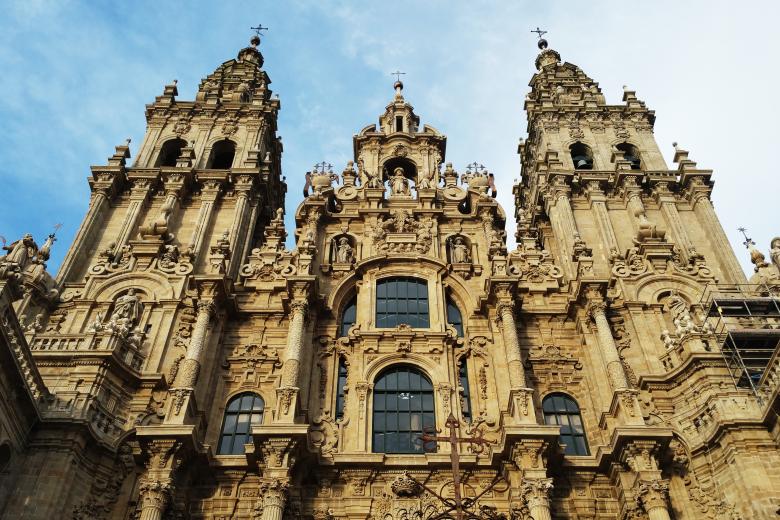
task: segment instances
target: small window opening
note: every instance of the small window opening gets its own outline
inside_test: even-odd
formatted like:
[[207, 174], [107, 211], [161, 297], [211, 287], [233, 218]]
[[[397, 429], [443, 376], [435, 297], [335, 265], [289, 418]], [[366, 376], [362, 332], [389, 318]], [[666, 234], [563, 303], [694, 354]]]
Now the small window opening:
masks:
[[183, 139], [174, 139], [167, 141], [162, 145], [155, 167], [175, 167], [182, 150], [187, 144]]
[[470, 423], [472, 419], [472, 412], [470, 398], [470, 390], [468, 376], [467, 361], [465, 357], [460, 361], [459, 372], [459, 382], [461, 389], [461, 405], [463, 418]]
[[629, 143], [620, 143], [615, 147], [623, 153], [624, 159], [630, 162], [632, 170], [641, 170], [641, 162], [640, 158], [639, 153], [636, 147]]
[[401, 116], [396, 116], [395, 121], [395, 129], [398, 133], [403, 131], [403, 117]]
[[339, 358], [337, 382], [336, 413], [336, 419], [339, 420], [344, 417], [345, 401], [345, 389], [347, 382], [347, 366], [346, 361], [342, 355]]
[[575, 170], [593, 170], [593, 156], [589, 147], [583, 143], [577, 142], [570, 147], [571, 155]]
[[211, 155], [211, 159], [209, 169], [229, 169], [232, 167], [235, 154], [235, 143], [229, 140], [225, 139], [214, 144]]

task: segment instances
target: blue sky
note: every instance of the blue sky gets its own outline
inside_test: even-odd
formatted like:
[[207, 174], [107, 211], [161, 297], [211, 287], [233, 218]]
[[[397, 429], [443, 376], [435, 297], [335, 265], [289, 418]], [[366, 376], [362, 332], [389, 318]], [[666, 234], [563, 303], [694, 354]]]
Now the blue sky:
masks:
[[448, 1], [340, 2], [336, 1], [104, 2], [5, 0], [0, 28], [0, 194], [0, 234], [11, 240], [29, 231], [41, 242], [57, 223], [63, 224], [49, 267], [55, 271], [87, 208], [89, 192], [86, 180], [90, 164], [105, 164], [115, 145], [131, 137], [133, 153], [145, 130], [144, 107], [175, 78], [179, 81], [180, 99], [193, 99], [199, 81], [248, 43], [249, 27], [258, 23], [271, 27], [261, 47], [274, 92], [283, 100], [279, 126], [285, 148], [283, 168], [289, 184], [287, 204], [288, 229], [292, 231], [292, 213], [299, 202], [303, 176], [313, 163], [326, 159], [340, 170], [351, 157], [353, 133], [376, 120], [392, 96], [392, 70], [404, 70], [405, 96], [423, 120], [448, 135], [447, 158], [460, 172], [468, 162], [479, 161], [496, 174], [501, 202], [511, 216], [511, 184], [520, 175], [516, 147], [527, 126], [522, 108], [537, 51], [531, 28], [543, 27], [551, 46], [601, 84], [609, 102], [619, 102], [625, 83], [657, 113], [656, 136], [670, 167], [674, 140], [689, 151], [699, 167], [715, 169], [715, 204], [727, 233], [746, 267], [751, 267], [736, 227], [744, 225], [763, 251], [780, 229], [777, 127], [780, 109], [774, 95], [780, 78], [776, 65], [780, 44], [775, 22], [780, 16], [780, 2], [688, 1], [684, 2], [570, 1]]

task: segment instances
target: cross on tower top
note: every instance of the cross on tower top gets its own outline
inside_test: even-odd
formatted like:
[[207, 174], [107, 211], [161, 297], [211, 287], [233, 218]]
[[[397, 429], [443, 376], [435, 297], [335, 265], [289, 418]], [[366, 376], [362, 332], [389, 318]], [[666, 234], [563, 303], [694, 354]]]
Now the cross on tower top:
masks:
[[743, 235], [745, 239], [745, 242], [743, 242], [743, 246], [744, 244], [749, 249], [750, 245], [754, 245], [754, 244], [753, 240], [749, 237], [748, 237], [746, 233], [747, 229], [744, 227], [739, 227], [738, 229]]
[[261, 36], [261, 31], [266, 31], [270, 28], [266, 27], [263, 27], [261, 23], [256, 27], [250, 27], [251, 30], [255, 31], [256, 36], [259, 37]]
[[395, 75], [398, 82], [400, 82], [400, 75], [404, 75], [407, 73], [399, 71], [394, 71], [396, 72], [391, 72], [391, 75]]
[[547, 33], [548, 31], [541, 30], [538, 26], [537, 27], [535, 30], [531, 30], [530, 32], [535, 33], [537, 34], [539, 39], [542, 39], [543, 35]]

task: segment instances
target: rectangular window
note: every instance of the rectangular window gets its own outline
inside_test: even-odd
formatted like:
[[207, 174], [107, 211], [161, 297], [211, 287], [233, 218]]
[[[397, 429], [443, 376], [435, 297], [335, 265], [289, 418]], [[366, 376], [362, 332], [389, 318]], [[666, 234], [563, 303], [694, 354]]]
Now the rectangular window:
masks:
[[395, 120], [396, 128], [395, 127], [396, 132], [402, 132], [403, 130], [403, 117], [401, 116], [396, 116]]
[[382, 328], [392, 328], [405, 323], [413, 328], [426, 328], [430, 327], [427, 283], [423, 280], [412, 278], [394, 278], [377, 281], [376, 318], [376, 326]]

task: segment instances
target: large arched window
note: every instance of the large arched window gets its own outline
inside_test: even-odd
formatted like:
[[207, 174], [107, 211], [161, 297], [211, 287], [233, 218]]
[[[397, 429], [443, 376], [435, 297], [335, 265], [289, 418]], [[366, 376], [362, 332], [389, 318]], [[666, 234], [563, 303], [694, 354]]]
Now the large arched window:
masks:
[[177, 138], [166, 141], [162, 146], [156, 162], [155, 167], [175, 167], [178, 159], [180, 157], [182, 149], [187, 145], [186, 141]]
[[574, 399], [563, 393], [555, 393], [547, 396], [543, 399], [542, 407], [546, 425], [560, 425], [560, 433], [561, 443], [565, 445], [565, 455], [590, 455], [579, 408], [577, 403]]
[[237, 395], [229, 401], [225, 413], [218, 448], [217, 454], [224, 455], [239, 455], [244, 453], [244, 445], [252, 442], [251, 425], [262, 424], [264, 408], [264, 401], [259, 395], [248, 392]]
[[342, 312], [340, 327], [340, 337], [344, 337], [348, 335], [349, 329], [355, 324], [356, 318], [356, 298], [354, 295], [345, 306]]
[[225, 139], [215, 143], [212, 148], [211, 156], [207, 167], [211, 169], [229, 169], [232, 167], [234, 158], [236, 145], [232, 141]]
[[413, 328], [426, 328], [430, 326], [427, 281], [414, 278], [389, 278], [377, 281], [376, 312], [376, 326], [382, 328], [392, 328], [405, 323]]
[[394, 366], [384, 372], [377, 378], [374, 388], [373, 421], [373, 452], [382, 453], [422, 453], [435, 450], [433, 443], [422, 443], [419, 438], [425, 431], [435, 428], [434, 401], [434, 393], [432, 383], [423, 372], [416, 368], [407, 366]]

